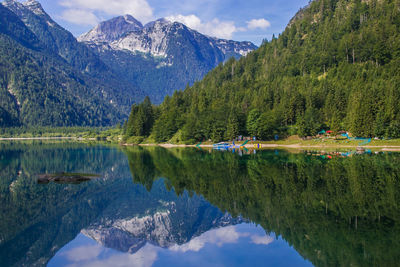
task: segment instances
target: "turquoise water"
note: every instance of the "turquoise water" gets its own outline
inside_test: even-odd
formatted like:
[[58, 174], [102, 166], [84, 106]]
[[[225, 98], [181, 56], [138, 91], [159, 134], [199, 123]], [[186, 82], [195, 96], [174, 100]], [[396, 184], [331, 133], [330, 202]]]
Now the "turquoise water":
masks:
[[[323, 157], [316, 153], [290, 153], [283, 151], [264, 151], [256, 153], [238, 153], [192, 149], [138, 148], [121, 148], [116, 146], [50, 142], [21, 143], [3, 142], [0, 147], [0, 266], [277, 266], [396, 266], [400, 259], [399, 199], [400, 195], [400, 154], [388, 153], [341, 156]], [[37, 183], [38, 174], [71, 173], [97, 174], [101, 177], [79, 184]]]

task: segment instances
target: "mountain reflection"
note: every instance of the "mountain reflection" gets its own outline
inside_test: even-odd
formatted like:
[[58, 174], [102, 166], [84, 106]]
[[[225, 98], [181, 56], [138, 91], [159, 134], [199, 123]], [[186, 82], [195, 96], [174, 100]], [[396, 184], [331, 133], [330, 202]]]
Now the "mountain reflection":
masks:
[[[193, 149], [166, 149], [158, 147], [143, 148], [135, 147], [124, 149], [113, 147], [68, 143], [0, 143], [0, 261], [3, 266], [23, 266], [106, 265], [115, 262], [143, 262], [144, 266], [172, 264], [179, 266], [192, 265], [196, 258], [196, 265], [210, 263], [234, 266], [244, 262], [263, 266], [267, 261], [274, 265], [308, 265], [302, 256], [316, 266], [335, 265], [376, 265], [395, 266], [399, 259], [400, 231], [397, 223], [399, 219], [399, 194], [400, 154], [356, 155], [351, 158], [322, 159], [302, 153], [295, 154], [282, 151], [266, 151], [255, 154], [243, 155], [224, 152], [210, 152]], [[61, 170], [71, 173], [96, 173], [102, 177], [83, 184], [71, 185], [49, 184], [40, 186], [36, 182], [37, 173], [56, 173]], [[296, 248], [297, 253], [287, 245]]]
[[[202, 197], [184, 192], [178, 196], [173, 190], [166, 190], [163, 178], [154, 183], [150, 192], [140, 184], [133, 184], [125, 154], [114, 148], [69, 144], [52, 144], [32, 145], [16, 144], [2, 147], [0, 152], [1, 202], [0, 262], [5, 266], [26, 266], [44, 265], [64, 246], [81, 233], [89, 237], [105, 247], [133, 254], [141, 250], [148, 244], [164, 248], [176, 247], [187, 243], [192, 239], [211, 229], [242, 223], [241, 217], [235, 218], [213, 206]], [[60, 185], [54, 184], [40, 185], [36, 183], [37, 173], [53, 173], [61, 169], [69, 172], [100, 173], [102, 178], [96, 179], [88, 183], [73, 185]]]
[[168, 192], [165, 188], [163, 179], [155, 182], [151, 191], [149, 192], [140, 186], [131, 186], [125, 189], [122, 195], [117, 198], [106, 208], [102, 212], [102, 216], [90, 224], [91, 225], [81, 232], [107, 247], [111, 248], [124, 252], [134, 253], [140, 249], [148, 243], [161, 247], [167, 248], [189, 242], [194, 237], [210, 229], [235, 224], [242, 222], [241, 218], [232, 218], [229, 214], [225, 214], [202, 198], [196, 195], [190, 196], [186, 192], [179, 197], [172, 191]]

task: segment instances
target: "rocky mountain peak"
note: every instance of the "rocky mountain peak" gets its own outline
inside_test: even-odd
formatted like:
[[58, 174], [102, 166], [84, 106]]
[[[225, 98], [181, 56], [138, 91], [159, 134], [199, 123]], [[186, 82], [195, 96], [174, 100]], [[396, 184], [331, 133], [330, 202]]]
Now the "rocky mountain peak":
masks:
[[35, 0], [29, 0], [25, 2], [21, 3], [17, 1], [13, 0], [7, 0], [1, 3], [6, 7], [9, 8], [15, 12], [15, 11], [19, 11], [22, 12], [26, 10], [27, 9], [37, 15], [47, 15], [43, 8], [39, 2]]
[[20, 9], [25, 7], [21, 4], [21, 3], [14, 0], [6, 0], [1, 3], [1, 4], [6, 7], [8, 8], [12, 7]]
[[[132, 16], [128, 14], [127, 14], [123, 16], [123, 18], [125, 21], [126, 22], [131, 24], [135, 24], [139, 27], [141, 28], [143, 27], [142, 23], [137, 20]], [[119, 18], [121, 18], [120, 16]]]
[[122, 16], [119, 16], [109, 20], [102, 22], [94, 28], [87, 33], [86, 33], [81, 36], [77, 39], [82, 42], [91, 42], [100, 43], [104, 42], [108, 43], [114, 41], [118, 39], [124, 35], [129, 32], [136, 31], [143, 29], [143, 24], [130, 15], [126, 15]]
[[37, 15], [47, 15], [42, 6], [38, 1], [34, 0], [29, 0], [25, 2], [24, 1], [23, 5]]
[[2, 5], [6, 7], [12, 11], [23, 21], [27, 24], [31, 24], [33, 20], [37, 20], [33, 17], [37, 16], [37, 19], [46, 21], [47, 24], [51, 26], [55, 26], [56, 24], [51, 18], [45, 11], [42, 6], [38, 1], [34, 0], [29, 0], [25, 2], [20, 2], [13, 0], [7, 0], [1, 3]]
[[246, 55], [257, 48], [252, 42], [238, 42], [209, 37], [189, 28], [183, 24], [178, 22], [173, 22], [164, 18], [159, 19], [145, 24], [144, 26], [130, 15], [124, 15], [101, 23], [87, 33], [78, 38], [79, 42], [84, 42], [90, 45], [101, 45], [105, 44], [113, 50], [120, 51], [129, 51], [135, 54], [139, 53], [150, 54], [153, 56], [167, 58], [168, 56], [175, 57], [170, 54], [173, 46], [177, 49], [184, 43], [191, 40], [197, 43], [197, 47], [204, 50], [209, 50], [218, 49], [217, 55], [222, 53], [222, 57], [227, 59], [233, 56], [237, 58]]
[[146, 29], [155, 27], [157, 24], [157, 26], [161, 26], [170, 24], [172, 23], [168, 20], [164, 18], [161, 18], [155, 21], [150, 22], [145, 25], [144, 28], [146, 28]]

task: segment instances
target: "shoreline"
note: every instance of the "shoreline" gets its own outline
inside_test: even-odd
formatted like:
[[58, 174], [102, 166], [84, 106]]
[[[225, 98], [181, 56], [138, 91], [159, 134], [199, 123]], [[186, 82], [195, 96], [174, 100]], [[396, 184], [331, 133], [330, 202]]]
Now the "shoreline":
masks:
[[[263, 144], [261, 143], [259, 148], [253, 147], [257, 144], [247, 144], [240, 148], [253, 149], [315, 149], [321, 150], [324, 149], [355, 149], [359, 147], [366, 149], [374, 149], [382, 151], [391, 152], [400, 152], [400, 145], [367, 145], [363, 146], [353, 145], [337, 144], [315, 145], [310, 145], [298, 143], [299, 144]], [[62, 140], [85, 141], [95, 141], [97, 138], [88, 138], [66, 137], [14, 137], [4, 138], [0, 137], [0, 141], [18, 141], [41, 140]], [[153, 147], [157, 146], [169, 149], [170, 148], [213, 148], [213, 144], [199, 145], [170, 144], [169, 143], [163, 144], [120, 144], [118, 145], [127, 147], [132, 146]]]
[[74, 137], [25, 137], [27, 138], [21, 137], [12, 137], [8, 138], [0, 138], [0, 141], [7, 141], [30, 140], [50, 140], [65, 139], [63, 140], [70, 139], [77, 139]]
[[[297, 149], [342, 149], [340, 148], [349, 149], [355, 149], [359, 147], [366, 149], [375, 149], [383, 151], [392, 152], [400, 152], [400, 146], [392, 145], [368, 145], [364, 146], [352, 145], [343, 145], [339, 144], [335, 145], [305, 145], [298, 143], [300, 144], [260, 144], [260, 148], [255, 148], [253, 144], [247, 144], [242, 148], [253, 149], [272, 149], [276, 148]], [[167, 148], [192, 148], [196, 147], [201, 148], [213, 148], [213, 145], [188, 145], [166, 144], [119, 144], [122, 146], [133, 146], [152, 147], [157, 146]]]
[[4, 138], [0, 137], [0, 141], [19, 141], [38, 140], [75, 140], [79, 141], [92, 140], [97, 140], [94, 138], [86, 138], [68, 137], [25, 137], [14, 137]]

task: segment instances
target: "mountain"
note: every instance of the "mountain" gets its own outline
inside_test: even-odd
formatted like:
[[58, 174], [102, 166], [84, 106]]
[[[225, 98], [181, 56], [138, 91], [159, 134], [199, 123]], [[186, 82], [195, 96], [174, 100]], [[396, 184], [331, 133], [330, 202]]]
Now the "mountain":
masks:
[[238, 42], [208, 37], [177, 22], [172, 22], [162, 19], [143, 25], [130, 15], [125, 15], [103, 22], [87, 33], [77, 39], [92, 48], [113, 71], [126, 78], [138, 87], [156, 103], [160, 103], [166, 95], [171, 95], [176, 89], [184, 89], [186, 85], [191, 84], [199, 80], [208, 72], [219, 64], [226, 61], [231, 57], [238, 58], [257, 48], [251, 42]]
[[51, 54], [33, 32], [10, 10], [0, 5], [1, 28], [0, 37], [0, 123], [1, 127], [8, 126], [31, 125], [52, 125], [56, 126], [77, 125], [97, 125], [110, 124], [114, 121], [122, 119], [115, 107], [108, 103], [95, 91], [104, 86], [98, 86], [84, 74], [76, 70], [61, 58]]
[[45, 11], [38, 1], [32, 0], [23, 3], [13, 0], [7, 0], [1, 3], [0, 55], [0, 123], [1, 127], [18, 126], [103, 126], [116, 124], [126, 118], [133, 103], [142, 101], [148, 94], [155, 103], [159, 103], [166, 95], [172, 94], [175, 89], [181, 89], [199, 79], [217, 65], [232, 56], [239, 57], [256, 47], [250, 43], [240, 43], [206, 37], [178, 23], [173, 23], [162, 20], [155, 21], [144, 26], [130, 15], [118, 17], [100, 24], [91, 31], [80, 38], [80, 42], [69, 32], [56, 23]]
[[50, 17], [43, 9], [39, 2], [32, 0], [22, 3], [12, 0], [7, 0], [2, 3], [3, 5], [15, 13], [38, 38], [49, 51], [60, 56], [73, 66], [78, 68], [81, 72], [87, 72], [100, 71], [106, 68], [99, 58], [86, 47], [78, 42], [73, 35], [54, 22]]
[[1, 3], [2, 27], [0, 39], [1, 54], [0, 77], [1, 82], [0, 95], [0, 126], [31, 126], [35, 125], [56, 126], [89, 126], [112, 125], [122, 120], [127, 115], [127, 111], [140, 92], [136, 87], [111, 71], [96, 54], [75, 39], [72, 34], [61, 27], [49, 17], [38, 2], [33, 0], [22, 3], [10, 0]]
[[2, 15], [0, 18], [0, 33], [6, 35], [10, 37], [14, 40], [28, 47], [34, 48], [38, 48], [39, 44], [39, 41], [35, 35], [29, 30], [25, 26], [19, 18], [8, 9], [1, 5], [0, 6], [0, 11]]
[[[239, 135], [254, 136], [266, 140], [293, 135], [306, 136], [316, 135], [322, 129], [330, 129], [335, 133], [342, 131], [350, 132], [354, 136], [363, 137], [400, 138], [400, 76], [399, 72], [400, 54], [400, 1], [356, 0], [315, 0], [298, 13], [280, 36], [264, 43], [259, 49], [238, 60], [231, 60], [213, 70], [200, 82], [171, 98], [166, 98], [159, 108], [160, 114], [157, 110], [152, 114], [157, 114], [151, 135], [159, 142], [170, 140], [192, 142], [211, 139], [217, 141], [233, 139]], [[127, 132], [128, 137], [134, 133]]]
[[204, 40], [208, 41], [210, 46], [214, 47], [219, 50], [224, 60], [234, 57], [238, 58], [249, 53], [257, 47], [250, 42], [239, 42], [208, 37], [193, 30], [178, 22], [171, 22], [163, 18], [146, 24], [145, 26], [130, 15], [126, 15], [117, 17], [107, 21], [102, 22], [97, 26], [88, 32], [79, 37], [78, 40], [85, 43], [102, 45], [108, 43], [113, 50], [127, 50], [133, 53], [141, 53], [150, 54], [153, 56], [160, 56], [172, 58], [173, 48], [170, 46], [183, 38], [179, 39], [175, 35], [180, 35], [184, 37], [191, 38], [202, 47], [205, 45]]

